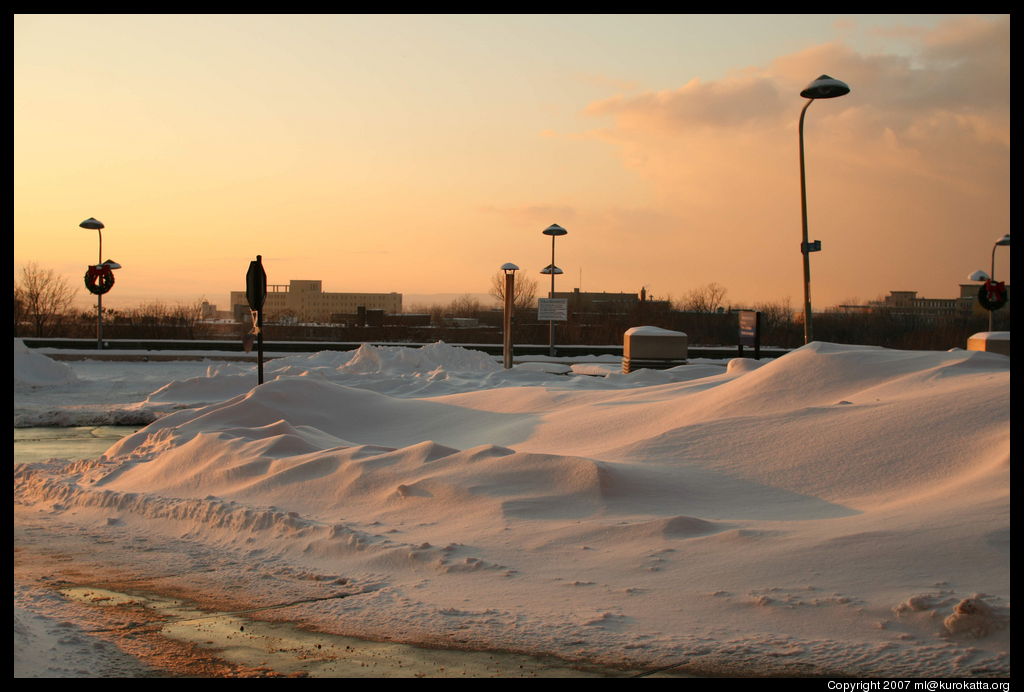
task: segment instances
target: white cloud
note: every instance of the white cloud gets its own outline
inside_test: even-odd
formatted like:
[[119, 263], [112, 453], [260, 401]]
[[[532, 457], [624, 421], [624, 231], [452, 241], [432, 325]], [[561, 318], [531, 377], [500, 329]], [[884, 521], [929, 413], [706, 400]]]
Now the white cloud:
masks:
[[[638, 173], [655, 192], [661, 210], [686, 230], [686, 251], [701, 255], [692, 265], [723, 264], [715, 278], [729, 287], [731, 294], [751, 295], [748, 290], [795, 295], [793, 232], [800, 224], [797, 121], [804, 102], [798, 91], [822, 73], [850, 83], [850, 95], [812, 105], [805, 124], [810, 220], [826, 250], [814, 259], [831, 277], [821, 288], [818, 302], [838, 301], [845, 295], [875, 295], [902, 288], [937, 297], [952, 293], [976, 260], [965, 260], [1009, 227], [1009, 19], [989, 20], [965, 17], [907, 38], [916, 47], [913, 55], [861, 54], [842, 42], [822, 44], [710, 82], [692, 81], [676, 89], [619, 96], [591, 104], [585, 113], [611, 122], [589, 134], [618, 148], [624, 166]], [[751, 272], [735, 272], [735, 266], [751, 264], [745, 253], [758, 255]], [[918, 242], [894, 242], [913, 235]]]

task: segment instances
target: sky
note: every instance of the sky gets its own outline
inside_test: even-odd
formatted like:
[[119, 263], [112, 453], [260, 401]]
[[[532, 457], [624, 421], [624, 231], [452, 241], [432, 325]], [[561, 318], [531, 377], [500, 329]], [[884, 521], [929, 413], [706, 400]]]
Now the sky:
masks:
[[[810, 259], [814, 309], [879, 298], [892, 290], [915, 290], [924, 297], [955, 297], [971, 272], [991, 267], [993, 242], [1009, 231], [1010, 16], [1006, 15], [31, 15], [14, 16], [14, 269], [30, 262], [52, 269], [77, 288], [79, 305], [95, 304], [81, 282], [87, 265], [98, 260], [98, 233], [77, 226], [89, 216], [103, 221], [103, 256], [122, 264], [104, 306], [207, 301], [226, 309], [230, 290], [242, 290], [249, 261], [261, 254], [271, 284], [318, 278], [332, 292], [486, 293], [499, 266], [509, 261], [547, 288], [538, 271], [551, 262], [551, 242], [540, 231], [555, 222], [569, 231], [556, 241], [557, 290], [639, 292], [673, 300], [712, 282], [725, 286], [732, 307], [788, 301], [797, 309], [803, 298], [798, 130], [802, 88], [823, 73], [850, 84], [849, 95], [812, 104], [805, 125], [809, 237], [823, 245]], [[1009, 280], [1009, 252], [996, 252], [996, 278]]]

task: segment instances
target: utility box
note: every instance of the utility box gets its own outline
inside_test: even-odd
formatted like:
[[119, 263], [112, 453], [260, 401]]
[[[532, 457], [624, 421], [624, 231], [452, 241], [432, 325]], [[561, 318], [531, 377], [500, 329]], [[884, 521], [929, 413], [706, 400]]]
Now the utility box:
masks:
[[968, 338], [967, 346], [967, 350], [992, 352], [1001, 354], [1010, 357], [1010, 332], [983, 332], [977, 333]]
[[628, 373], [642, 368], [655, 369], [665, 369], [685, 364], [688, 352], [688, 336], [684, 333], [651, 326], [642, 326], [628, 329], [624, 335], [623, 372]]

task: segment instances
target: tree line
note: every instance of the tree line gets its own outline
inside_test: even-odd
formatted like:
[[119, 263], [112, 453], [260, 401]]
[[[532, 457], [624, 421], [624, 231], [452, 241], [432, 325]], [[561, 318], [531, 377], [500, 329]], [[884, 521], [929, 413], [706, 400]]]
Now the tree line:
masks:
[[[47, 337], [84, 338], [95, 336], [97, 316], [95, 309], [77, 310], [72, 307], [78, 290], [52, 270], [30, 262], [23, 266], [14, 287], [14, 336], [19, 337]], [[159, 301], [153, 301], [129, 308], [103, 308], [104, 338], [173, 338], [192, 339], [203, 338], [205, 332], [202, 322], [202, 301], [170, 305]]]
[[[623, 333], [631, 327], [649, 325], [686, 333], [692, 345], [725, 346], [738, 344], [738, 308], [726, 303], [727, 290], [716, 282], [692, 289], [678, 300], [643, 300], [626, 309], [610, 307], [588, 313], [570, 314], [568, 322], [557, 324], [558, 344], [621, 345]], [[885, 311], [853, 312], [831, 309], [814, 315], [815, 340], [879, 346], [913, 350], [942, 350], [964, 346], [972, 334], [988, 330], [988, 314], [978, 313], [930, 317]], [[72, 309], [77, 290], [52, 270], [30, 263], [23, 266], [14, 287], [14, 336], [84, 338], [95, 336], [96, 311]], [[184, 339], [225, 338], [225, 326], [203, 322], [201, 301], [171, 305], [156, 301], [125, 309], [103, 309], [104, 338], [179, 338]], [[500, 342], [500, 312], [467, 294], [444, 305], [419, 306], [417, 310], [431, 314], [432, 328], [452, 328], [450, 317], [472, 318], [482, 326], [472, 335], [472, 342]], [[761, 343], [763, 347], [794, 348], [803, 344], [802, 312], [795, 311], [788, 300], [766, 301], [740, 307], [761, 312]], [[515, 283], [513, 337], [515, 343], [547, 343], [546, 323], [537, 321], [536, 304], [538, 285], [531, 277], [517, 276]], [[994, 313], [994, 330], [1010, 330], [1010, 306]], [[493, 276], [489, 293], [502, 303], [504, 287], [503, 274]], [[244, 322], [226, 329], [240, 336], [252, 326]], [[335, 337], [344, 340], [358, 339], [365, 332], [352, 331]], [[459, 331], [448, 331], [444, 340], [458, 339]], [[267, 326], [265, 338], [285, 338], [273, 336], [274, 327]], [[430, 331], [416, 330], [417, 337], [428, 338]], [[413, 338], [411, 330], [400, 338]], [[388, 334], [400, 335], [394, 328]]]

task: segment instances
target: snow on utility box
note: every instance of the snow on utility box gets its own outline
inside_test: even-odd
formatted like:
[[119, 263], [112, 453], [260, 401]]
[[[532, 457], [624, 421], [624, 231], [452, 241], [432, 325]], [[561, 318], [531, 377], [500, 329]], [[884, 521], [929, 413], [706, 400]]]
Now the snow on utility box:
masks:
[[623, 372], [628, 373], [642, 368], [657, 369], [666, 369], [686, 363], [688, 348], [688, 336], [684, 333], [651, 326], [642, 326], [628, 329], [624, 335]]
[[967, 350], [993, 352], [1002, 354], [1010, 357], [1010, 332], [980, 332], [968, 337]]

